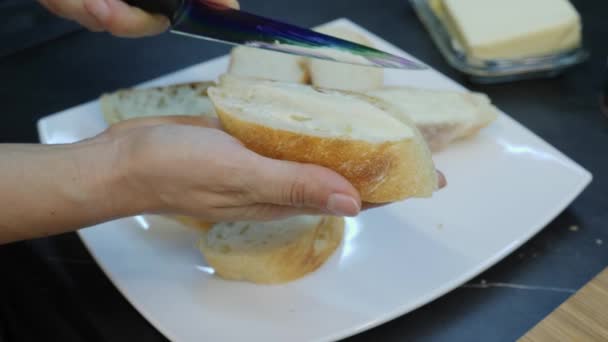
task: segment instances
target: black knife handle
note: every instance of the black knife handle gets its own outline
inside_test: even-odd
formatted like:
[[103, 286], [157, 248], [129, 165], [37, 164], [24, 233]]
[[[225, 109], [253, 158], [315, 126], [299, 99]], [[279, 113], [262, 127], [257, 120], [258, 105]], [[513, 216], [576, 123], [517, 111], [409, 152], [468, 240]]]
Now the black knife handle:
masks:
[[172, 22], [176, 15], [178, 10], [182, 4], [183, 0], [122, 0], [132, 6], [134, 6], [151, 13], [156, 14], [160, 14], [169, 18]]

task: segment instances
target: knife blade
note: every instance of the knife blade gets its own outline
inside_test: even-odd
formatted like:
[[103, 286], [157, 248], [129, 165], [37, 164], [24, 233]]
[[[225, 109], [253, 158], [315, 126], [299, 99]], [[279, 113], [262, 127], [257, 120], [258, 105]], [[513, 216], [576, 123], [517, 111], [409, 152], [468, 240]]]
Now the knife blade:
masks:
[[234, 45], [239, 45], [343, 63], [376, 67], [415, 70], [428, 69], [424, 64], [417, 62], [363, 45], [337, 38], [293, 25], [227, 7], [208, 0], [123, 0], [128, 4], [138, 7], [151, 13], [163, 15], [170, 19], [171, 25], [170, 31], [177, 34]]

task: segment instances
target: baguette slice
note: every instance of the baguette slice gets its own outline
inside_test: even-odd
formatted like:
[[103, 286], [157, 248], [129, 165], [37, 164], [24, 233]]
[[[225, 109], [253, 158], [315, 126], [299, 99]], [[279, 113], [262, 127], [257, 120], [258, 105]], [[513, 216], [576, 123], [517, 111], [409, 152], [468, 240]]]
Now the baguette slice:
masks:
[[470, 137], [478, 133], [478, 131], [492, 123], [498, 117], [498, 109], [492, 105], [490, 100], [485, 94], [453, 91], [422, 89], [410, 87], [388, 87], [383, 89], [367, 92], [368, 95], [382, 99], [393, 104], [401, 109], [400, 113], [405, 113], [415, 124], [421, 132], [433, 152], [440, 151], [454, 141]]
[[[365, 91], [382, 87], [384, 82], [384, 71], [380, 68], [352, 65], [316, 59], [309, 59], [308, 64], [311, 81], [313, 85], [324, 88], [349, 91]], [[341, 27], [330, 27], [316, 28], [318, 32], [371, 47], [373, 44], [364, 36], [352, 30]]]
[[198, 83], [179, 84], [163, 87], [158, 87], [138, 89], [124, 89], [111, 93], [102, 95], [100, 101], [103, 114], [106, 121], [111, 125], [121, 121], [135, 118], [144, 117], [175, 115], [193, 115], [214, 116], [214, 109], [212, 104], [207, 96], [207, 88], [214, 84], [213, 82], [202, 82]]
[[383, 203], [396, 201], [411, 197], [429, 197], [437, 188], [437, 176], [429, 149], [416, 127], [405, 119], [395, 119], [406, 116], [393, 106], [381, 100], [362, 95], [319, 89], [305, 85], [240, 78], [225, 74], [220, 80], [219, 86], [210, 88], [209, 95], [225, 130], [238, 139], [250, 149], [262, 155], [272, 158], [320, 165], [332, 169], [347, 178], [358, 190], [364, 202]]
[[220, 223], [213, 226], [203, 238], [200, 243], [200, 249], [210, 266], [214, 268], [217, 275], [228, 280], [244, 281], [262, 284], [272, 284], [283, 283], [295, 280], [319, 268], [334, 252], [341, 243], [344, 230], [344, 219], [336, 217], [299, 216], [271, 222], [250, 222]]
[[276, 80], [297, 83], [307, 83], [309, 79], [305, 64], [305, 58], [278, 52], [270, 51], [254, 48], [240, 46], [232, 49], [230, 63], [228, 72], [238, 76]]

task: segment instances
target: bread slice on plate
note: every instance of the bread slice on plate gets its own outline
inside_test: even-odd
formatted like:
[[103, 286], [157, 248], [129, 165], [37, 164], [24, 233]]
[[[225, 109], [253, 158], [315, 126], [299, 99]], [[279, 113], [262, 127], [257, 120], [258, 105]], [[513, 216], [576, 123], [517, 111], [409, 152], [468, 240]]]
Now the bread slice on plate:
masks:
[[213, 82], [199, 82], [197, 83], [179, 84], [163, 87], [123, 89], [115, 92], [102, 95], [100, 99], [101, 108], [105, 119], [109, 124], [114, 124], [124, 120], [143, 117], [175, 115], [193, 115], [214, 116], [214, 108], [207, 95], [207, 88], [214, 84]]
[[[315, 59], [308, 59], [308, 68], [312, 84], [319, 87], [339, 90], [354, 91], [365, 91], [382, 87], [384, 82], [384, 71], [380, 68], [353, 65]], [[373, 45], [367, 38], [351, 29], [335, 26], [328, 26], [316, 29], [318, 32], [371, 47]]]
[[411, 87], [388, 87], [366, 93], [368, 95], [382, 99], [400, 108], [400, 113], [404, 113], [419, 129], [433, 152], [439, 151], [454, 141], [474, 136], [478, 131], [492, 123], [498, 117], [498, 109], [492, 105], [490, 100], [485, 94], [468, 92], [424, 89]]
[[235, 75], [247, 77], [275, 80], [298, 83], [308, 83], [308, 74], [305, 64], [305, 58], [298, 56], [277, 52], [241, 46], [232, 49], [229, 68], [228, 72]]
[[437, 176], [429, 149], [416, 127], [405, 119], [397, 119], [405, 116], [394, 106], [384, 101], [359, 94], [320, 89], [305, 85], [241, 78], [230, 75], [225, 75], [220, 78], [219, 86], [210, 88], [208, 92], [225, 131], [239, 139], [248, 148], [262, 155], [272, 158], [321, 165], [334, 170], [349, 180], [359, 191], [363, 201], [377, 203], [393, 202], [411, 197], [429, 197], [437, 188]]
[[220, 223], [213, 226], [202, 239], [200, 243], [200, 249], [206, 260], [219, 277], [230, 280], [244, 281], [262, 284], [277, 284], [296, 280], [317, 269], [327, 261], [341, 243], [344, 231], [344, 219], [336, 217], [306, 216], [298, 216], [269, 222], [248, 222]]

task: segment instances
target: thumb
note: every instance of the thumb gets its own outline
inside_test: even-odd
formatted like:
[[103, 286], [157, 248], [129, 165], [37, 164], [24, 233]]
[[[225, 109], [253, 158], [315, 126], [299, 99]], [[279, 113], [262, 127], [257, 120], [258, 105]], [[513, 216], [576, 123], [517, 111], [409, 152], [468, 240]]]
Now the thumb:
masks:
[[99, 25], [105, 30], [116, 36], [127, 37], [133, 37], [146, 36], [158, 34], [166, 30], [169, 25], [168, 19], [160, 15], [156, 15], [150, 14], [136, 7], [131, 6], [120, 0], [84, 0], [84, 6], [88, 13], [94, 17]]
[[264, 203], [301, 208], [311, 208], [318, 209], [329, 214], [339, 216], [356, 216], [361, 209], [361, 201], [357, 190], [343, 177], [334, 171], [320, 166], [272, 159], [261, 157], [260, 161], [254, 165], [253, 172], [249, 175], [253, 177], [249, 183], [252, 187], [254, 199], [260, 203]]

